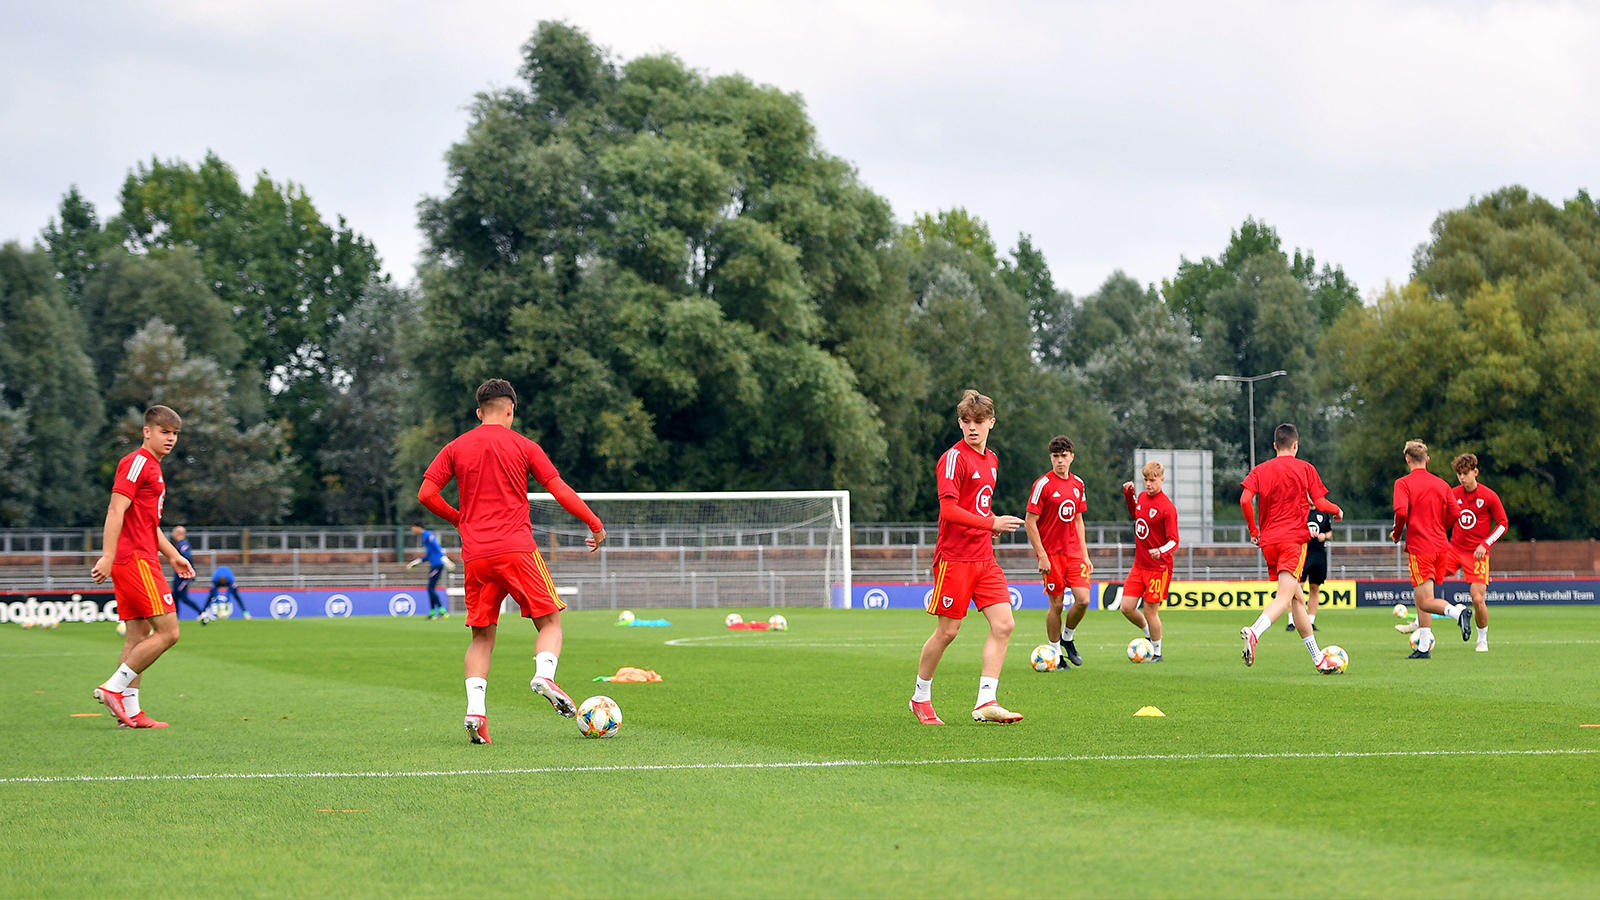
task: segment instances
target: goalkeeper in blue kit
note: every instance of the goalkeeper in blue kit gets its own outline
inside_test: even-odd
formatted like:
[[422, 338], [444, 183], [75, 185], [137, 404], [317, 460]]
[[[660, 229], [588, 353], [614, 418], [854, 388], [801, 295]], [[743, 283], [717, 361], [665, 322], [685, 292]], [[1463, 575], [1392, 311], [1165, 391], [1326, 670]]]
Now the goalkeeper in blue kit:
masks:
[[422, 554], [408, 564], [408, 568], [414, 567], [425, 561], [429, 565], [428, 592], [430, 607], [428, 619], [448, 617], [448, 608], [441, 597], [437, 587], [439, 581], [447, 569], [453, 569], [453, 565], [444, 552], [436, 533], [424, 527], [420, 520], [413, 522], [412, 529], [413, 533], [419, 535], [422, 547]]

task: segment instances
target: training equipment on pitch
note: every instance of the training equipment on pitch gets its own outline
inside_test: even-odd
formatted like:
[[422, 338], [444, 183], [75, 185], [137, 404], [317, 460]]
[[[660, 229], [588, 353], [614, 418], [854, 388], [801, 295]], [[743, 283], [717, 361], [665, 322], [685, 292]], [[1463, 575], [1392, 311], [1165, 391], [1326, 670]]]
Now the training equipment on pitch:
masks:
[[1409, 643], [1413, 650], [1424, 653], [1431, 652], [1435, 642], [1433, 636], [1429, 633], [1419, 630], [1410, 634]]
[[617, 735], [622, 719], [622, 715], [619, 705], [608, 696], [598, 695], [587, 699], [579, 705], [576, 720], [579, 729], [583, 736], [591, 738], [609, 738]]
[[775, 631], [786, 631], [788, 627], [788, 623], [786, 618], [780, 614], [775, 614], [768, 621], [769, 629]]
[[1128, 658], [1135, 663], [1147, 662], [1154, 657], [1155, 653], [1153, 643], [1148, 639], [1141, 637], [1130, 642], [1127, 649]]
[[607, 539], [594, 553], [585, 547], [591, 533], [546, 493], [529, 493], [532, 530], [564, 602], [573, 610], [632, 607], [849, 607], [852, 598], [850, 497], [847, 491], [733, 491], [725, 492], [586, 492], [579, 495], [605, 524]]
[[1342, 674], [1347, 670], [1349, 662], [1348, 655], [1344, 649], [1337, 645], [1330, 645], [1323, 648], [1316, 667], [1319, 671], [1325, 674]]
[[1409, 609], [1403, 604], [1396, 604], [1393, 608], [1393, 612], [1394, 616], [1401, 619], [1405, 619], [1409, 617]]
[[731, 628], [744, 622], [741, 615], [737, 613], [730, 613], [725, 618], [725, 626]]
[[635, 621], [636, 617], [632, 611], [628, 610], [623, 610], [618, 617], [618, 621], [623, 624], [630, 624]]
[[1045, 644], [1035, 647], [1031, 655], [1031, 665], [1034, 670], [1040, 672], [1046, 672], [1056, 669], [1059, 664], [1060, 652], [1054, 645]]

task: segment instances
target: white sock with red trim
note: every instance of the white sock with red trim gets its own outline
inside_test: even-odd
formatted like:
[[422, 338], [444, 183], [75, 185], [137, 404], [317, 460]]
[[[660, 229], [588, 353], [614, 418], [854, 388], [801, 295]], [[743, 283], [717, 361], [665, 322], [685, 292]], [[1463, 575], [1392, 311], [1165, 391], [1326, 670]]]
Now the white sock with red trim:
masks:
[[125, 664], [121, 664], [114, 673], [102, 686], [107, 690], [120, 693], [127, 689], [131, 681], [139, 674], [132, 670]]
[[1265, 613], [1262, 613], [1250, 628], [1258, 639], [1271, 627], [1272, 621]]
[[130, 687], [122, 691], [124, 702], [124, 709], [126, 713], [130, 718], [136, 716], [142, 711], [139, 700], [139, 689]]
[[467, 695], [467, 715], [486, 716], [486, 679], [479, 677], [465, 678], [465, 683]]
[[976, 706], [981, 706], [986, 703], [996, 701], [998, 679], [989, 677], [980, 677], [978, 694]]
[[548, 652], [541, 652], [536, 655], [536, 667], [535, 678], [542, 678], [554, 682], [558, 660], [556, 654]]

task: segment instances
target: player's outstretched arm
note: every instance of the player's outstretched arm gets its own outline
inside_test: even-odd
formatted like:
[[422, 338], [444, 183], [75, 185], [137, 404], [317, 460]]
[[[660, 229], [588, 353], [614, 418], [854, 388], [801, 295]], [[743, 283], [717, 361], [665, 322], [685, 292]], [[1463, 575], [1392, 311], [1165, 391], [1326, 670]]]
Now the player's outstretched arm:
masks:
[[1013, 532], [1023, 524], [1023, 520], [1012, 516], [987, 517], [962, 509], [955, 497], [942, 497], [940, 501], [939, 521], [999, 533]]
[[1315, 508], [1330, 515], [1334, 521], [1341, 521], [1343, 516], [1341, 508], [1327, 499], [1325, 495], [1312, 500]]
[[109, 503], [103, 531], [103, 554], [91, 569], [91, 577], [96, 584], [103, 583], [109, 578], [116, 551], [116, 545], [123, 527], [125, 514], [131, 505], [131, 499], [122, 493], [113, 493]]
[[1252, 543], [1259, 543], [1259, 533], [1254, 502], [1257, 493], [1245, 487], [1241, 495], [1240, 505], [1250, 538]]

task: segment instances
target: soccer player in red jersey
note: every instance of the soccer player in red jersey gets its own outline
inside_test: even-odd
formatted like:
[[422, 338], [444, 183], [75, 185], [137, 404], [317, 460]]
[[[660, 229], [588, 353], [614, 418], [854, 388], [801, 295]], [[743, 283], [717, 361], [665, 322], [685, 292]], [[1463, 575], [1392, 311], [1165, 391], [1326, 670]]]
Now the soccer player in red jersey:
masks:
[[1479, 468], [1476, 454], [1466, 453], [1458, 456], [1451, 463], [1460, 484], [1452, 489], [1455, 519], [1451, 537], [1452, 561], [1449, 565], [1452, 576], [1458, 568], [1466, 574], [1474, 610], [1475, 623], [1478, 628], [1476, 650], [1483, 653], [1488, 651], [1486, 589], [1490, 571], [1490, 549], [1507, 532], [1508, 518], [1498, 494], [1478, 481]]
[[983, 650], [977, 702], [972, 714], [975, 721], [1008, 724], [1022, 720], [1022, 715], [1002, 708], [996, 700], [997, 686], [1014, 621], [1006, 578], [993, 553], [993, 535], [1014, 532], [1024, 521], [1014, 516], [994, 516], [990, 508], [997, 478], [998, 457], [987, 445], [987, 439], [996, 419], [993, 400], [969, 388], [956, 408], [963, 439], [939, 457], [936, 467], [937, 491], [940, 503], [938, 536], [933, 566], [935, 583], [927, 604], [927, 612], [936, 616], [936, 628], [921, 651], [911, 710], [922, 724], [942, 724], [931, 704], [931, 681], [945, 650], [956, 637], [969, 605], [977, 607], [989, 622], [989, 632]]
[[[1035, 554], [1049, 604], [1046, 616], [1047, 638], [1061, 649], [1058, 670], [1083, 665], [1073, 640], [1074, 633], [1089, 607], [1089, 577], [1094, 569], [1087, 556], [1083, 517], [1086, 490], [1083, 481], [1069, 471], [1075, 457], [1073, 442], [1067, 436], [1057, 436], [1047, 445], [1053, 469], [1034, 482], [1026, 512], [1025, 527]], [[1065, 591], [1070, 588], [1074, 598], [1073, 605], [1063, 613]]]
[[160, 462], [174, 449], [182, 422], [176, 411], [157, 404], [145, 411], [142, 447], [122, 458], [117, 467], [103, 533], [103, 554], [91, 569], [91, 577], [97, 585], [111, 579], [119, 619], [127, 624], [124, 645], [116, 672], [93, 693], [116, 717], [120, 726], [136, 728], [166, 728], [168, 723], [156, 721], [142, 711], [139, 695], [142, 672], [180, 639], [175, 607], [159, 561], [165, 555], [180, 578], [194, 578], [194, 569], [159, 529], [166, 488]]
[[[1410, 579], [1414, 589], [1418, 631], [1432, 638], [1431, 625], [1432, 614], [1445, 614], [1457, 621], [1464, 642], [1472, 638], [1472, 621], [1463, 605], [1449, 603], [1434, 596], [1434, 587], [1455, 570], [1447, 529], [1455, 513], [1454, 499], [1447, 482], [1425, 469], [1429, 458], [1427, 446], [1419, 439], [1406, 442], [1404, 454], [1409, 473], [1395, 482], [1393, 491], [1394, 523], [1389, 539], [1399, 542], [1403, 533], [1409, 560]], [[1431, 651], [1413, 650], [1407, 659], [1431, 658]]]
[[1128, 512], [1133, 519], [1136, 542], [1134, 561], [1122, 588], [1120, 607], [1123, 614], [1151, 640], [1154, 650], [1151, 662], [1160, 662], [1162, 658], [1162, 628], [1158, 611], [1166, 600], [1173, 572], [1174, 558], [1179, 541], [1178, 521], [1175, 506], [1164, 492], [1164, 467], [1158, 462], [1148, 461], [1141, 471], [1146, 492], [1136, 495], [1133, 482], [1124, 482], [1123, 490]]
[[[576, 711], [571, 699], [554, 680], [562, 643], [560, 610], [564, 609], [532, 535], [527, 489], [531, 475], [570, 513], [585, 523], [593, 533], [585, 542], [592, 553], [606, 540], [604, 525], [564, 481], [538, 444], [510, 429], [516, 411], [516, 394], [510, 382], [491, 378], [476, 390], [480, 425], [446, 445], [428, 468], [417, 497], [423, 506], [458, 528], [465, 570], [466, 622], [473, 634], [464, 662], [467, 708], [464, 724], [473, 744], [489, 744], [485, 697], [502, 599], [509, 595], [537, 628], [535, 670], [530, 689], [547, 699], [561, 716], [572, 718]], [[459, 488], [461, 510], [451, 507], [439, 492], [454, 478]]]
[[1260, 547], [1270, 573], [1277, 583], [1276, 596], [1252, 625], [1241, 629], [1244, 663], [1252, 667], [1259, 638], [1286, 609], [1313, 662], [1318, 666], [1321, 654], [1299, 584], [1310, 537], [1307, 517], [1312, 506], [1331, 515], [1336, 522], [1342, 519], [1342, 510], [1326, 498], [1327, 490], [1313, 464], [1298, 459], [1298, 430], [1293, 424], [1284, 423], [1274, 430], [1275, 457], [1258, 464], [1244, 479], [1240, 505], [1253, 543]]

